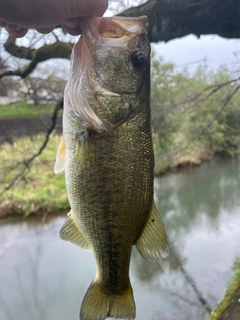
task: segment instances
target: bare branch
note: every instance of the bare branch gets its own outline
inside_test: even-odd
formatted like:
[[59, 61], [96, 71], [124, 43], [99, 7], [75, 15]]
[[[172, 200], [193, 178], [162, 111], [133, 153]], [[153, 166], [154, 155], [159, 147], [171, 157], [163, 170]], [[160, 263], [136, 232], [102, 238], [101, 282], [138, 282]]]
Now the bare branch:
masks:
[[4, 45], [6, 51], [11, 54], [11, 55], [21, 59], [27, 59], [31, 61], [23, 70], [8, 70], [0, 74], [0, 79], [6, 76], [18, 76], [24, 78], [30, 74], [37, 67], [38, 63], [49, 60], [49, 59], [60, 58], [70, 59], [71, 51], [74, 43], [67, 42], [69, 43], [62, 42], [58, 40], [52, 44], [46, 44], [37, 49], [30, 49], [26, 47], [20, 46], [15, 45], [15, 39], [9, 37]]
[[13, 38], [9, 36], [7, 40], [4, 44], [4, 46], [5, 50], [13, 56], [23, 59], [32, 60], [34, 56], [34, 53], [35, 49], [30, 49], [29, 47], [17, 46], [16, 43], [16, 39]]
[[[185, 150], [195, 141], [209, 129], [214, 122], [215, 121], [217, 120], [224, 110], [229, 103], [230, 101], [240, 88], [240, 85], [239, 85], [222, 101], [222, 105], [220, 109], [219, 110], [207, 124], [197, 133], [189, 140], [185, 146], [176, 150], [174, 150], [164, 154], [157, 157], [159, 159], [165, 157], [171, 157]], [[213, 94], [213, 92], [210, 93]]]
[[[162, 108], [158, 114], [159, 118], [163, 117], [172, 112], [176, 111], [180, 108], [190, 103], [194, 103], [191, 106], [191, 104], [187, 107], [185, 107], [185, 110], [195, 107], [204, 102], [208, 100], [211, 96], [224, 87], [228, 86], [228, 85], [236, 83], [240, 81], [240, 77], [233, 79], [222, 83], [211, 85], [205, 88], [200, 92], [191, 98], [187, 99], [176, 104], [174, 104], [167, 108], [163, 109]], [[210, 90], [212, 91], [207, 94], [205, 93]], [[163, 126], [164, 126], [168, 123], [164, 123]]]

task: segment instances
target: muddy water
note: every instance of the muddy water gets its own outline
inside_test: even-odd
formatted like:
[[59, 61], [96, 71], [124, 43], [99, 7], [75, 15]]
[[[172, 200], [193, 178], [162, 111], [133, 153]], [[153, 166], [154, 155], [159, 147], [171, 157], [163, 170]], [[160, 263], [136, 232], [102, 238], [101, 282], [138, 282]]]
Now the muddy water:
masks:
[[[171, 174], [155, 181], [155, 193], [157, 205], [165, 223], [170, 240], [171, 250], [170, 257], [159, 263], [147, 263], [134, 249], [131, 264], [130, 276], [135, 296], [137, 310], [137, 320], [186, 320], [190, 319], [199, 320], [208, 319], [209, 313], [223, 296], [226, 285], [233, 274], [231, 269], [235, 257], [240, 251], [240, 162], [237, 158], [233, 160], [223, 159], [206, 163], [199, 168], [190, 172]], [[88, 286], [95, 276], [95, 267], [93, 258], [91, 253], [59, 239], [58, 232], [64, 221], [64, 216], [57, 216], [43, 223], [39, 220], [33, 219], [26, 221], [2, 221], [0, 225], [0, 320], [77, 320], [81, 301]]]

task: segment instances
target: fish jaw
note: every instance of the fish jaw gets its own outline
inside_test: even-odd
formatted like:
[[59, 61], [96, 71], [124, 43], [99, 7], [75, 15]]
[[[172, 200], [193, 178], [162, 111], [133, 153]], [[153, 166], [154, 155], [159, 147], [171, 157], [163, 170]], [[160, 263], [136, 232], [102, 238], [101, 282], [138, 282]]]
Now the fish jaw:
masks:
[[[79, 40], [73, 48], [71, 59], [70, 76], [66, 90], [71, 108], [73, 113], [87, 124], [88, 128], [99, 133], [111, 130], [120, 125], [130, 117], [134, 117], [139, 110], [136, 104], [136, 96], [141, 90], [145, 81], [149, 81], [150, 49], [149, 43], [147, 39], [147, 17], [131, 18], [113, 17], [115, 18], [81, 18], [81, 25], [83, 33]], [[145, 70], [134, 70], [130, 62], [131, 54], [136, 51], [141, 51], [146, 61], [144, 66]]]

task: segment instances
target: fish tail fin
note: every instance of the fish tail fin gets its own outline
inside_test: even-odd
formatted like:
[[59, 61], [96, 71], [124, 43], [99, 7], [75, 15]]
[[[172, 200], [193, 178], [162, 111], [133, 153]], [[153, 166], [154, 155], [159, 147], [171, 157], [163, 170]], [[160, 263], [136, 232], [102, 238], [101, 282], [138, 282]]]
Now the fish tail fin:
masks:
[[109, 295], [104, 292], [99, 284], [94, 281], [89, 287], [86, 293], [82, 303], [80, 314], [80, 320], [103, 320], [109, 317], [115, 318], [134, 319], [135, 317], [135, 305], [132, 288], [129, 281], [129, 287], [125, 291], [118, 295], [114, 294]]

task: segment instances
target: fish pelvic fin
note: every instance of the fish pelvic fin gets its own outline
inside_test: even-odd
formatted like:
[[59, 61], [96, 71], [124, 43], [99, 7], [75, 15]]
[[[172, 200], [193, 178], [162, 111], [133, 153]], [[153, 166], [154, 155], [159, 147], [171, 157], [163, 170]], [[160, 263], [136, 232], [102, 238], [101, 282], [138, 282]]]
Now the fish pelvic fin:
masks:
[[79, 229], [74, 219], [74, 215], [73, 215], [71, 210], [68, 214], [68, 216], [64, 224], [60, 230], [60, 238], [63, 240], [69, 241], [85, 249], [90, 250], [91, 250], [91, 248], [88, 242]]
[[74, 169], [76, 174], [80, 173], [83, 170], [85, 162], [89, 157], [90, 152], [89, 151], [90, 141], [89, 137], [89, 133], [86, 129], [86, 131], [83, 131], [78, 137], [77, 135], [76, 146], [74, 161]]
[[142, 232], [137, 240], [136, 239], [135, 245], [138, 250], [143, 257], [147, 260], [151, 261], [155, 261], [166, 257], [169, 253], [169, 247], [168, 243], [167, 236], [163, 222], [159, 214], [154, 201], [153, 201], [150, 213], [148, 219]]
[[57, 151], [56, 160], [54, 168], [54, 173], [57, 174], [64, 170], [65, 168], [65, 158], [66, 148], [63, 136], [62, 139], [60, 143]]
[[114, 318], [131, 319], [135, 319], [135, 305], [132, 288], [129, 281], [129, 287], [125, 291], [118, 295], [109, 295], [104, 292], [99, 284], [95, 280], [89, 287], [86, 293], [81, 306], [80, 315], [80, 320], [103, 320], [109, 317]]

